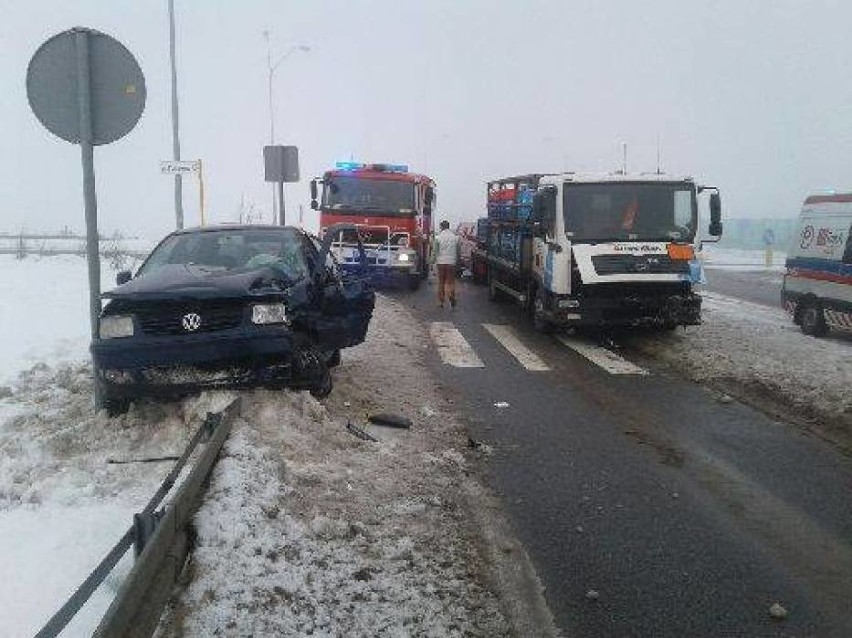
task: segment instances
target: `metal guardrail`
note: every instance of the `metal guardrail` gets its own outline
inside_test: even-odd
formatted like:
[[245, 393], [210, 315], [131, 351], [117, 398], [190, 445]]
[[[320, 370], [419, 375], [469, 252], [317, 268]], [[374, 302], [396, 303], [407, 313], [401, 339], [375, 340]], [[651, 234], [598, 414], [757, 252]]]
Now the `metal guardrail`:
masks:
[[[188, 536], [185, 529], [196, 509], [206, 480], [231, 429], [233, 417], [240, 409], [240, 399], [235, 399], [221, 412], [208, 414], [177, 462], [143, 510], [134, 516], [134, 523], [74, 593], [37, 634], [34, 638], [55, 638], [69, 623], [132, 545], [135, 549], [136, 561], [93, 635], [105, 638], [149, 637], [154, 631], [189, 550]], [[206, 436], [208, 440], [204, 450], [173, 498], [165, 508], [156, 508], [172, 488], [195, 448]]]

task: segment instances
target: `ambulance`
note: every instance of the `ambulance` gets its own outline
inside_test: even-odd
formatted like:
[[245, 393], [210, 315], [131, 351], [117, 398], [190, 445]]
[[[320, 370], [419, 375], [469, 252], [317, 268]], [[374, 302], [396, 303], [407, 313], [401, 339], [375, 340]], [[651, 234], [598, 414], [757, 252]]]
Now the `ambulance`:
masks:
[[852, 331], [852, 193], [810, 195], [805, 201], [799, 219], [798, 231], [789, 250], [782, 290], [782, 299], [786, 309], [805, 334], [820, 337], [826, 335], [830, 329]]

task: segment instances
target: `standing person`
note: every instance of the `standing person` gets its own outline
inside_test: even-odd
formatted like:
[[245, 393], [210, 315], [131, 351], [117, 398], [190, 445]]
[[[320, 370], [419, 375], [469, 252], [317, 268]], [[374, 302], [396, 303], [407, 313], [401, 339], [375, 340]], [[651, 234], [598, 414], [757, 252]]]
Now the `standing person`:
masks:
[[455, 273], [459, 256], [460, 244], [458, 236], [450, 230], [450, 224], [446, 219], [440, 222], [440, 231], [434, 240], [432, 248], [432, 260], [438, 271], [438, 298], [439, 306], [443, 308], [445, 298], [448, 298], [451, 307], [455, 307], [456, 303], [455, 284]]

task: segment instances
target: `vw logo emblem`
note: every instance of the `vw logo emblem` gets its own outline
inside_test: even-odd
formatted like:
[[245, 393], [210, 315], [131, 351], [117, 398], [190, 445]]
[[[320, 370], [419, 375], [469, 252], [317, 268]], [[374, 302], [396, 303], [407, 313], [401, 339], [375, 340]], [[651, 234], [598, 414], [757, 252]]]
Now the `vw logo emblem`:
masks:
[[201, 318], [199, 314], [193, 313], [188, 313], [182, 317], [182, 325], [185, 330], [190, 332], [195, 331], [201, 326]]

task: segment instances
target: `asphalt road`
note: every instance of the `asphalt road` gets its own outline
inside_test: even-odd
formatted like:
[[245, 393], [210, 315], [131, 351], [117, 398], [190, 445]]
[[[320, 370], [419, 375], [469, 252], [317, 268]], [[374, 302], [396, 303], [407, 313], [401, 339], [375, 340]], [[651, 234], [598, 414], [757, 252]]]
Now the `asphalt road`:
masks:
[[[413, 309], [427, 331], [433, 321], [450, 322], [480, 358], [483, 368], [459, 368], [442, 362], [435, 348], [430, 356], [435, 374], [468, 423], [470, 435], [493, 449], [482, 461], [489, 481], [500, 497], [546, 588], [546, 600], [567, 637], [639, 636], [852, 637], [852, 510], [847, 499], [852, 490], [852, 461], [827, 445], [739, 403], [724, 403], [713, 393], [647, 361], [631, 361], [650, 372], [643, 376], [612, 375], [551, 337], [535, 333], [515, 305], [488, 303], [484, 288], [464, 284], [457, 309], [437, 309], [431, 284], [414, 293], [396, 293], [392, 296]], [[529, 371], [482, 326], [486, 323], [511, 326], [516, 338], [549, 365], [549, 371]], [[768, 608], [778, 601], [790, 612], [786, 621], [771, 620]]]
[[781, 290], [783, 273], [778, 272], [758, 270], [750, 271], [742, 271], [713, 268], [705, 268], [707, 280], [706, 289], [759, 304], [781, 308]]

